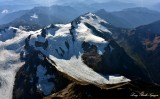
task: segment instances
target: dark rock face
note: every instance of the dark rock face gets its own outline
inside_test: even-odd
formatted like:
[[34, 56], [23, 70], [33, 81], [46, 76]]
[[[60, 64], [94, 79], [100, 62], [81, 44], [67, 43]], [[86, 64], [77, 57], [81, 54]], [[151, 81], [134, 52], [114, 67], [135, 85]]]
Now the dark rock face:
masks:
[[48, 40], [47, 40], [43, 43], [44, 42], [40, 42], [36, 41], [35, 44], [36, 47], [43, 47], [41, 48], [46, 49], [48, 46]]
[[101, 70], [99, 66], [98, 65], [102, 60], [101, 61], [101, 57], [97, 52], [97, 47], [94, 45], [90, 45], [89, 43], [83, 42], [82, 47], [84, 51], [84, 53], [82, 57], [84, 63], [91, 68], [96, 71], [101, 72]]
[[[29, 46], [29, 42], [30, 36], [25, 40], [25, 49], [27, 52], [27, 54], [23, 56], [24, 52], [21, 53], [21, 60], [22, 58], [24, 62], [25, 61], [24, 67], [23, 65], [17, 73], [15, 83], [13, 91], [13, 99], [40, 99], [44, 97], [45, 96], [63, 89], [64, 88], [68, 85], [69, 82], [70, 81], [63, 77], [63, 75], [59, 72], [57, 70], [53, 65], [49, 63], [46, 56], [41, 53], [41, 52], [36, 50], [31, 46]], [[49, 87], [53, 88], [51, 89], [47, 88]], [[50, 92], [47, 91], [51, 90], [50, 91]], [[46, 90], [47, 92], [47, 93], [45, 92]]]
[[[74, 34], [74, 30], [76, 27], [75, 28], [73, 24], [75, 23], [73, 22], [70, 24], [72, 25], [70, 31], [71, 36], [72, 34], [72, 40], [74, 43], [75, 39]], [[76, 22], [75, 24], [77, 24]]]
[[46, 30], [44, 29], [42, 29], [41, 37], [42, 35], [42, 37], [46, 37]]
[[[92, 29], [93, 32], [98, 36], [103, 38], [107, 41], [112, 38], [110, 34], [105, 32], [100, 32], [93, 26], [87, 23], [84, 24], [89, 28]], [[108, 28], [112, 26], [108, 25], [106, 27]], [[103, 23], [101, 23], [105, 25], [107, 24]]]
[[[59, 92], [54, 94], [55, 95], [51, 95], [44, 98], [42, 99], [105, 99], [109, 98], [118, 99], [116, 98], [123, 99], [121, 98], [130, 99], [135, 99], [135, 98], [139, 99], [143, 99], [144, 97], [143, 95], [148, 93], [148, 94], [152, 93], [152, 95], [156, 95], [152, 97], [148, 95], [149, 96], [145, 96], [145, 99], [158, 99], [160, 96], [157, 96], [160, 94], [159, 91], [158, 87], [149, 85], [149, 84], [141, 82], [141, 84], [140, 85], [136, 85], [136, 83], [137, 82], [132, 82], [129, 84], [125, 85], [118, 88], [114, 88], [109, 90], [101, 89], [93, 85], [87, 85], [87, 86], [75, 84], [76, 83], [72, 83], [66, 87], [66, 88]], [[146, 89], [146, 86], [150, 86], [148, 87]], [[135, 85], [137, 86], [136, 88]]]
[[[69, 82], [68, 80], [64, 78], [62, 74], [55, 69], [55, 67], [54, 67], [49, 63], [45, 57], [43, 57], [41, 53], [37, 51], [32, 51], [34, 52], [27, 55], [26, 56], [26, 62], [24, 66], [17, 72], [16, 79], [14, 87], [13, 96], [14, 99], [40, 99], [46, 95], [37, 87], [37, 83], [38, 85], [39, 83], [38, 79], [40, 79], [37, 75], [38, 64], [39, 65], [44, 66], [42, 67], [46, 69], [46, 71], [45, 75], [47, 76], [51, 75], [52, 76], [53, 74], [53, 77], [50, 77], [46, 79], [42, 80], [42, 83], [46, 81], [54, 84], [54, 86], [50, 94], [54, 92], [56, 92], [64, 88]], [[37, 56], [41, 55], [41, 59]], [[53, 86], [47, 85], [48, 87], [52, 87]], [[49, 94], [45, 94], [47, 95]], [[43, 59], [45, 60], [42, 60]]]
[[[110, 97], [114, 98], [117, 98], [118, 95], [118, 97], [122, 95], [123, 95], [123, 98], [129, 99], [130, 96], [128, 95], [132, 93], [128, 90], [122, 90], [118, 92], [118, 90], [116, 89], [108, 91], [107, 90], [99, 89], [98, 87], [91, 85], [85, 86], [74, 84], [70, 85], [64, 92], [62, 90], [62, 93], [65, 93], [67, 94], [63, 94], [62, 95], [61, 97], [60, 94], [58, 94], [55, 96], [51, 98], [52, 97], [47, 97], [43, 99], [53, 99], [55, 98], [66, 99], [64, 98], [69, 99], [101, 99], [112, 98]], [[66, 93], [66, 91], [67, 89], [68, 93]]]
[[94, 45], [89, 45], [91, 44], [84, 42], [82, 45], [83, 50], [84, 48], [84, 54], [82, 56], [83, 62], [97, 72], [98, 72], [105, 75], [108, 74], [120, 74], [125, 76], [133, 80], [138, 79], [149, 82], [151, 82], [151, 79], [150, 79], [148, 74], [147, 71], [146, 71], [137, 64], [136, 63], [131, 57], [127, 55], [127, 54], [122, 47], [119, 46], [114, 40], [110, 40], [109, 43], [105, 48], [105, 52], [101, 55], [98, 54], [97, 47]]

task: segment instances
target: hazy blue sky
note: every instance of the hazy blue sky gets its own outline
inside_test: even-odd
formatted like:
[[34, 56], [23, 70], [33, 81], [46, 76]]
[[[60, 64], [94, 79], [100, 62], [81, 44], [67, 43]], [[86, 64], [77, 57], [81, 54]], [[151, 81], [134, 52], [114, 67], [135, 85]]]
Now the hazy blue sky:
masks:
[[[160, 0], [31, 0], [38, 3], [47, 3], [45, 4], [49, 3], [47, 4], [53, 3], [57, 3], [70, 2], [74, 2], [78, 1], [86, 3], [84, 2], [91, 2], [89, 3], [96, 2], [103, 2], [114, 1], [118, 1], [127, 2], [139, 4], [148, 5], [148, 4], [160, 2]], [[25, 0], [20, 0], [23, 1]]]
[[77, 2], [82, 2], [86, 3], [87, 2], [91, 3], [96, 2], [102, 2], [115, 1], [119, 1], [126, 2], [135, 3], [141, 5], [145, 5], [145, 6], [150, 4], [154, 4], [155, 3], [160, 2], [160, 0], [0, 0], [2, 2], [10, 1], [14, 1], [16, 3], [35, 3], [43, 5], [47, 5], [58, 4], [64, 3]]

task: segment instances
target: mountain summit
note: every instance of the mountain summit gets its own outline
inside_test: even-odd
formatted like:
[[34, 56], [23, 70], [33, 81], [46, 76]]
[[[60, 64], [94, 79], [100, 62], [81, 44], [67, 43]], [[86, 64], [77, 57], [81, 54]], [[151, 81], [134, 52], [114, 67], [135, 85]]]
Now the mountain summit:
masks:
[[[3, 76], [0, 77], [5, 79], [1, 81], [8, 83], [1, 83], [5, 85], [4, 89], [7, 89], [7, 84], [10, 84], [10, 91], [2, 91], [6, 97], [7, 96], [12, 97], [10, 92], [13, 88], [13, 99], [20, 99], [25, 97], [25, 99], [32, 98], [41, 98], [50, 94], [58, 92], [63, 89], [68, 85], [73, 82], [82, 85], [93, 85], [98, 88], [105, 89], [111, 89], [119, 87], [128, 84], [132, 81], [136, 80], [144, 81], [150, 83], [152, 82], [146, 70], [134, 61], [124, 50], [124, 49], [117, 44], [112, 37], [118, 29], [94, 14], [92, 13], [87, 13], [87, 14], [80, 16], [74, 20], [70, 23], [66, 24], [52, 24], [42, 29], [34, 31], [25, 31], [24, 27], [17, 28], [11, 27], [0, 31], [1, 42], [0, 47], [3, 51], [9, 54], [0, 53], [7, 59], [11, 52], [13, 54], [13, 58], [7, 61], [0, 61], [0, 65], [5, 65], [10, 61], [13, 65], [12, 69], [8, 69], [15, 74], [11, 76], [12, 80], [8, 79]], [[13, 64], [18, 64], [18, 67], [17, 67]], [[9, 72], [8, 75], [12, 75]], [[14, 75], [16, 75], [14, 80]]]

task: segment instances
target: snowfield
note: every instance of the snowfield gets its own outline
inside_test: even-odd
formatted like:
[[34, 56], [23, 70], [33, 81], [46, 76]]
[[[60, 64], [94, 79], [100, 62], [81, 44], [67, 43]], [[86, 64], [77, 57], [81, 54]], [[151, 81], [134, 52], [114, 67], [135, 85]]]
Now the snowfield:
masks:
[[82, 83], [93, 84], [101, 86], [108, 84], [116, 84], [130, 81], [130, 80], [122, 76], [106, 75], [105, 77], [97, 73], [87, 66], [82, 62], [81, 56], [78, 57], [78, 58], [75, 56], [73, 56], [70, 60], [58, 59], [51, 55], [49, 58], [56, 62], [56, 68], [60, 71], [66, 74], [67, 74], [72, 77], [78, 81]]
[[38, 19], [38, 15], [35, 13], [31, 16], [29, 16], [33, 19]]
[[5, 9], [0, 13], [2, 14], [6, 14], [10, 12], [6, 9]]

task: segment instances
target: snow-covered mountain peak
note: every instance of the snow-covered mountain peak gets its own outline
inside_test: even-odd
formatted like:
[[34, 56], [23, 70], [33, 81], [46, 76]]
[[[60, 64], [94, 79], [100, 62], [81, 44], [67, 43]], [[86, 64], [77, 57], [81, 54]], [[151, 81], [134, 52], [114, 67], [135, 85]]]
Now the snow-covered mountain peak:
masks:
[[[83, 15], [68, 24], [60, 24], [50, 25], [45, 28], [41, 30], [38, 30], [35, 34], [31, 36], [30, 42], [30, 46], [35, 46], [36, 49], [47, 50], [49, 51], [46, 51], [51, 53], [48, 53], [55, 56], [58, 58], [62, 58], [62, 57], [66, 59], [70, 58], [74, 55], [81, 55], [78, 53], [83, 53], [84, 51], [82, 47], [82, 45], [85, 41], [86, 42], [92, 45], [96, 45], [99, 54], [104, 54], [104, 49], [108, 44], [108, 42], [106, 38], [107, 37], [109, 38], [111, 35], [111, 31], [110, 31], [101, 23], [107, 24], [109, 24], [108, 23], [94, 14], [90, 13], [87, 14]], [[42, 44], [39, 45], [38, 43], [45, 43], [45, 45], [48, 41], [48, 47], [41, 46]], [[56, 51], [51, 51], [54, 50]], [[87, 18], [88, 17], [90, 18]]]
[[[106, 84], [114, 84], [131, 81], [130, 80], [124, 77], [120, 76], [114, 76], [107, 75], [108, 79], [95, 71], [91, 68], [85, 63], [83, 58], [85, 53], [92, 53], [98, 56], [100, 56], [104, 54], [105, 53], [112, 53], [112, 51], [106, 52], [106, 48], [108, 47], [114, 50], [113, 46], [109, 44], [108, 39], [106, 39], [110, 37], [111, 33], [103, 24], [109, 24], [92, 13], [88, 13], [88, 14], [81, 16], [70, 23], [68, 24], [62, 24], [50, 25], [45, 28], [42, 29], [37, 31], [32, 35], [29, 36], [26, 41], [26, 47], [25, 47], [27, 52], [30, 52], [31, 48], [33, 51], [33, 49], [41, 52], [41, 53], [45, 55], [41, 57], [38, 58], [43, 59], [45, 59], [45, 56], [48, 57], [48, 60], [56, 67], [58, 71], [62, 72], [72, 78], [78, 81], [87, 84], [85, 83], [90, 83], [100, 86], [98, 85], [102, 86]], [[88, 16], [89, 18], [86, 17]]]
[[[85, 28], [83, 27], [86, 27], [90, 29], [92, 28], [92, 30], [96, 30], [102, 34], [103, 35], [107, 35], [105, 34], [112, 35], [111, 31], [108, 30], [106, 26], [111, 25], [109, 23], [99, 17], [92, 13], [88, 13], [86, 14], [81, 16], [76, 19], [72, 22], [72, 24], [75, 28], [78, 27], [82, 27], [83, 28], [83, 32]], [[93, 32], [94, 34], [94, 31]]]
[[106, 21], [102, 19], [98, 16], [93, 13], [90, 13], [90, 12], [86, 14], [81, 16], [80, 18], [85, 21], [84, 22], [87, 20], [88, 21], [92, 21], [96, 22], [96, 20], [99, 24], [100, 22], [109, 23], [107, 22]]

